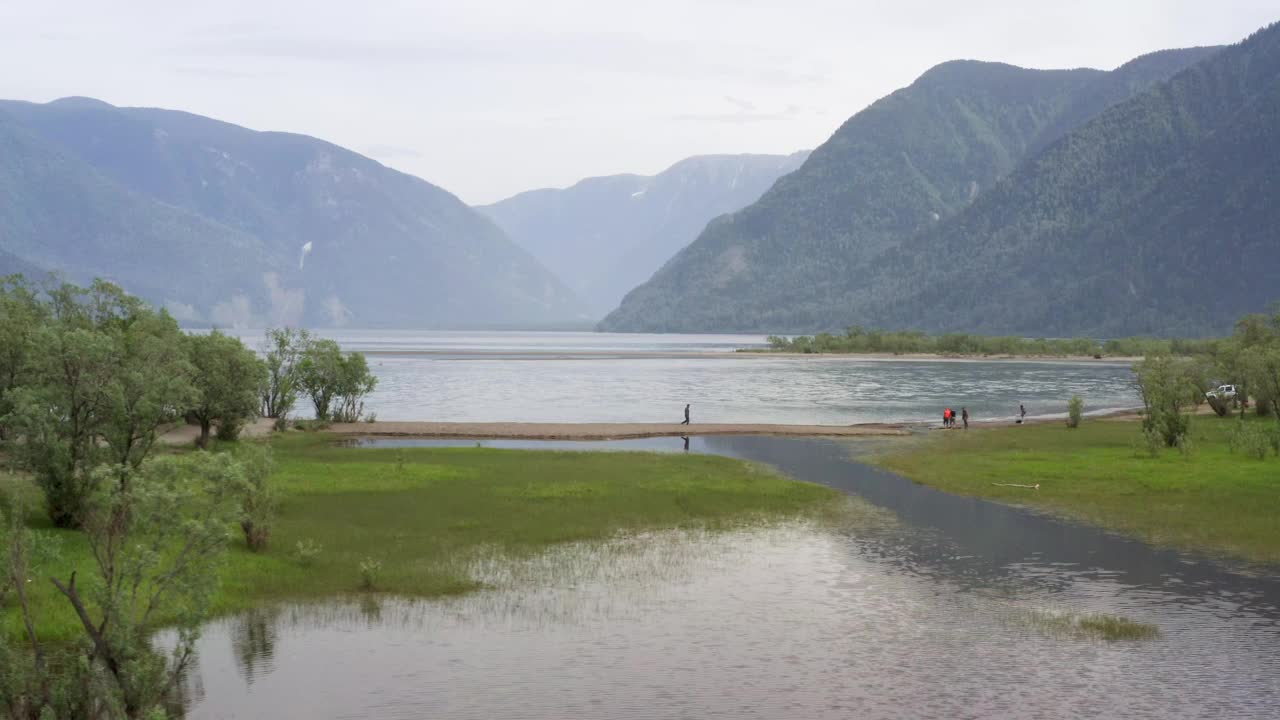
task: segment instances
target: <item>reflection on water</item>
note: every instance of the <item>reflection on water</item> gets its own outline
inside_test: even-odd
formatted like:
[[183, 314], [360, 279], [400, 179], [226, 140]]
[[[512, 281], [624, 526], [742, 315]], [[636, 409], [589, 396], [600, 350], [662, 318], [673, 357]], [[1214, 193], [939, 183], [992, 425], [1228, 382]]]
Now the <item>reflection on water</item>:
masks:
[[[193, 717], [454, 717], [458, 718], [853, 717], [1272, 717], [1280, 702], [1280, 582], [1274, 574], [1239, 575], [1219, 565], [990, 503], [946, 495], [850, 461], [845, 444], [818, 440], [726, 437], [707, 448], [773, 464], [794, 475], [839, 487], [861, 498], [846, 523], [834, 527], [799, 524], [722, 533], [676, 532], [629, 536], [606, 543], [571, 545], [520, 562], [494, 557], [477, 559], [471, 571], [495, 589], [445, 600], [413, 601], [369, 596], [333, 604], [282, 607], [213, 622], [201, 641], [199, 666], [193, 676]], [[1025, 617], [1103, 612], [1158, 626], [1163, 635], [1157, 640], [1107, 643], [1047, 632]]]
[[[1149, 717], [1267, 717], [1280, 697], [1276, 628], [1173, 603], [1131, 602], [1129, 587], [1065, 571], [1073, 579], [1068, 593], [1005, 585], [999, 593], [976, 592], [886, 564], [860, 541], [860, 534], [792, 527], [701, 536], [675, 533], [632, 548], [571, 546], [526, 568], [516, 568], [498, 590], [442, 601], [379, 600], [282, 608], [274, 617], [270, 662], [245, 657], [239, 637], [267, 638], [242, 617], [213, 624], [201, 642], [199, 673], [204, 693], [192, 717], [529, 717], [1059, 717], [1070, 715]], [[1164, 640], [1115, 643], [1063, 639], [1016, 620], [1026, 609], [1059, 608], [1124, 614], [1162, 627]], [[901, 531], [881, 526], [871, 533]]]

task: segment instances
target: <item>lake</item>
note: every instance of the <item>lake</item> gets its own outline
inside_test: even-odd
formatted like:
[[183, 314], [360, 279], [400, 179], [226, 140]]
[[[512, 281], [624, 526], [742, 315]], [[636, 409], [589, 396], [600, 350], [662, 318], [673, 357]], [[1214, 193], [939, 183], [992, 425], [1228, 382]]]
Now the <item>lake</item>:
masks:
[[[1091, 413], [1140, 405], [1127, 363], [1105, 362], [863, 359], [835, 356], [792, 357], [734, 353], [734, 349], [766, 347], [762, 336], [613, 334], [581, 332], [447, 332], [344, 330], [319, 332], [338, 341], [345, 349], [366, 352], [380, 384], [365, 406], [381, 420], [552, 422], [660, 422], [681, 420], [684, 403], [691, 403], [694, 422], [825, 424], [937, 421], [944, 407], [967, 407], [975, 420], [1011, 419], [1023, 403], [1031, 415], [1065, 415], [1068, 398], [1080, 394]], [[261, 346], [261, 331], [238, 333], [252, 348]], [[310, 412], [304, 401], [299, 414]]]
[[[902, 718], [1272, 718], [1280, 704], [1280, 576], [1246, 571], [1003, 505], [941, 493], [853, 460], [863, 443], [791, 438], [703, 437], [695, 449], [768, 463], [796, 477], [850, 492], [858, 510], [838, 526], [786, 525], [722, 533], [670, 532], [620, 538], [612, 543], [566, 546], [524, 562], [476, 562], [472, 572], [494, 589], [457, 598], [416, 602], [375, 596], [313, 605], [282, 605], [212, 622], [206, 629], [188, 688], [192, 718]], [[1043, 619], [1095, 611], [1156, 625], [1163, 635], [1156, 640], [1107, 642], [1057, 631]]]

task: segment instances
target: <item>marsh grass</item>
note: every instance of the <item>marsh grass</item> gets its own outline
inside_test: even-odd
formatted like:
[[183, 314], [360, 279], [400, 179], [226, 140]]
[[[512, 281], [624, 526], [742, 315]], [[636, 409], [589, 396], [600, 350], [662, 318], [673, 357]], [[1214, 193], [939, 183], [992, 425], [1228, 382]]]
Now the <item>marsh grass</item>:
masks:
[[[950, 492], [1029, 506], [1140, 537], [1152, 543], [1238, 558], [1262, 564], [1280, 564], [1280, 457], [1273, 453], [1261, 459], [1230, 450], [1230, 437], [1237, 419], [1204, 417], [1192, 424], [1193, 453], [1166, 451], [1154, 455], [1134, 449], [1145, 445], [1141, 424], [1127, 421], [1094, 421], [1072, 430], [1053, 424], [984, 429], [965, 433], [935, 433], [870, 460], [911, 479]], [[997, 486], [992, 483], [1040, 484], [1039, 490]], [[1273, 418], [1247, 418], [1245, 423], [1274, 424]]]
[[[376, 591], [410, 597], [437, 597], [470, 593], [486, 585], [472, 570], [479, 557], [530, 558], [565, 543], [600, 541], [659, 530], [720, 531], [799, 519], [827, 523], [847, 522], [850, 511], [841, 494], [823, 486], [789, 480], [766, 468], [717, 456], [646, 453], [554, 452], [456, 448], [373, 449], [337, 447], [325, 433], [288, 433], [273, 440], [276, 468], [273, 478], [282, 500], [270, 547], [263, 553], [250, 553], [237, 532], [214, 606], [223, 614], [275, 601], [320, 599], [356, 593], [365, 582], [359, 564], [371, 557], [382, 563], [376, 575]], [[39, 507], [38, 495], [28, 478], [3, 480], [9, 491], [29, 496], [27, 524], [64, 541], [60, 561], [31, 582], [42, 634], [51, 638], [74, 637], [80, 631], [73, 615], [45, 577], [51, 574], [65, 577], [73, 568], [86, 578], [92, 575], [92, 561], [81, 534], [50, 528]], [[0, 629], [12, 636], [21, 631], [14, 608], [2, 608]], [[299, 543], [324, 549], [306, 558], [295, 553]]]
[[1161, 632], [1156, 625], [1140, 622], [1116, 615], [1101, 613], [1091, 613], [1083, 614], [1070, 611], [1035, 609], [1012, 612], [1009, 618], [1015, 625], [1025, 627], [1055, 638], [1083, 640], [1124, 641], [1137, 641], [1154, 640], [1161, 637]]

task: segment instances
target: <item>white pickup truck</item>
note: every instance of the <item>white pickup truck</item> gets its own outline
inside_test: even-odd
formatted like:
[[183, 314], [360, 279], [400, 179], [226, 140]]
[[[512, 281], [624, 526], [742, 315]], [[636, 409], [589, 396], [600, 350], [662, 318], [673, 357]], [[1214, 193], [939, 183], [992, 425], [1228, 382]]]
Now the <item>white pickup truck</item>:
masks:
[[1211, 391], [1207, 392], [1205, 397], [1227, 400], [1231, 400], [1236, 398], [1237, 394], [1236, 386], [1229, 384], [1224, 384]]

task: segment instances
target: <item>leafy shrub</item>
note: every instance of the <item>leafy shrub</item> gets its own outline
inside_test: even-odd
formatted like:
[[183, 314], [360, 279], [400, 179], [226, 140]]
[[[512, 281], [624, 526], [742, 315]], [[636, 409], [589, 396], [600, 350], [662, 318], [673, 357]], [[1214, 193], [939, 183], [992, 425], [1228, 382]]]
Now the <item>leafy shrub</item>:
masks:
[[1159, 433], [1152, 429], [1144, 427], [1141, 435], [1139, 439], [1135, 444], [1135, 456], [1148, 456], [1152, 458], [1160, 457], [1161, 451], [1165, 448], [1165, 444]]
[[359, 569], [361, 577], [361, 588], [368, 590], [372, 590], [376, 588], [379, 575], [382, 569], [382, 565], [381, 561], [371, 557], [367, 557], [359, 563]]
[[1259, 460], [1265, 459], [1269, 451], [1280, 453], [1280, 432], [1259, 422], [1247, 422], [1242, 419], [1236, 421], [1229, 438], [1229, 447], [1233, 453], [1240, 453], [1246, 456]]
[[242, 429], [243, 425], [240, 421], [228, 419], [218, 424], [216, 434], [217, 440], [225, 442], [233, 442], [238, 440]]
[[305, 567], [312, 566], [323, 550], [323, 546], [310, 537], [296, 542], [294, 550], [292, 554], [294, 559], [301, 565]]
[[241, 496], [242, 515], [240, 523], [248, 548], [254, 552], [261, 552], [267, 547], [279, 502], [278, 496], [270, 481], [273, 465], [268, 448], [258, 445], [249, 445], [239, 450], [237, 457], [244, 469], [245, 478]]
[[1070, 428], [1077, 428], [1080, 424], [1084, 410], [1084, 401], [1078, 395], [1072, 397], [1068, 404], [1068, 415], [1067, 426]]

